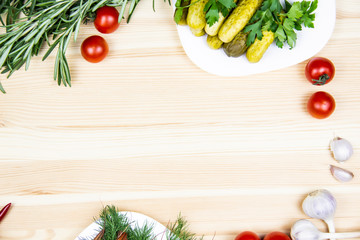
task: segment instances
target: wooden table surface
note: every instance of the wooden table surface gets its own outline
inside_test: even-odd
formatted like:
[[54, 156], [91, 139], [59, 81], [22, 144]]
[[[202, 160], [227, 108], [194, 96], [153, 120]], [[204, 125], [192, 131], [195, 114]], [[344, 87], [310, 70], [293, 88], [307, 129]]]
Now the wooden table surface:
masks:
[[[274, 230], [288, 232], [294, 220], [306, 217], [299, 205], [308, 192], [322, 188], [330, 190], [339, 202], [334, 222], [338, 231], [360, 230], [360, 2], [355, 0], [337, 0], [337, 20], [334, 32], [328, 44], [316, 55], [330, 58], [336, 66], [336, 77], [330, 84], [320, 87], [309, 84], [303, 75], [306, 61], [285, 69], [246, 77], [219, 77], [206, 73], [191, 62], [183, 50], [172, 17], [172, 7], [161, 1], [156, 1], [156, 12], [152, 11], [152, 1], [141, 1], [129, 25], [122, 24], [115, 34], [105, 35], [110, 47], [110, 55], [100, 64], [91, 64], [82, 59], [79, 50], [82, 39], [98, 33], [91, 24], [81, 27], [78, 43], [72, 43], [67, 53], [73, 77], [73, 88], [58, 87], [52, 79], [54, 56], [42, 63], [40, 57], [34, 58], [28, 71], [21, 70], [8, 79], [2, 74], [1, 80], [8, 93], [0, 96], [0, 207], [12, 201], [13, 206], [0, 225], [0, 240], [39, 240], [43, 239], [72, 240], [97, 217], [104, 204], [115, 204], [120, 210], [140, 212], [156, 219], [164, 224], [175, 219], [180, 212], [189, 222], [192, 231], [209, 239], [230, 240], [240, 231], [251, 230], [263, 234]], [[329, 143], [334, 136], [346, 137], [354, 146], [354, 156], [342, 167], [354, 171], [355, 177], [350, 183], [339, 183], [330, 175], [329, 164], [340, 165], [330, 156]], [[307, 112], [305, 106], [308, 97], [317, 90], [327, 91], [336, 98], [337, 107], [333, 115], [325, 120], [314, 119]], [[319, 221], [313, 222], [325, 231], [325, 225]]]

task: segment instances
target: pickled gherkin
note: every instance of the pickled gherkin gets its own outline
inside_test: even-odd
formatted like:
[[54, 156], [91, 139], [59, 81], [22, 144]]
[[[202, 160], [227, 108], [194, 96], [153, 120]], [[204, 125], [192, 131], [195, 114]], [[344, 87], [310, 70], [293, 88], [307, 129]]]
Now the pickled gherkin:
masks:
[[187, 19], [187, 23], [191, 29], [200, 30], [204, 28], [205, 28], [206, 23], [206, 19], [205, 17], [206, 13], [204, 12], [204, 8], [208, 0], [191, 0], [191, 4], [189, 8], [188, 9]]
[[196, 29], [190, 28], [190, 29], [194, 36], [199, 37], [205, 35], [205, 33], [204, 29]]
[[246, 51], [248, 47], [246, 43], [247, 38], [248, 34], [247, 33], [239, 32], [234, 38], [232, 41], [223, 45], [224, 52], [230, 57], [238, 57], [244, 54]]
[[256, 38], [254, 43], [251, 45], [250, 46], [247, 51], [246, 56], [249, 61], [249, 62], [254, 63], [258, 62], [263, 56], [266, 51], [273, 41], [274, 41], [275, 35], [272, 31], [265, 31], [264, 30], [262, 39], [260, 40]]
[[218, 33], [219, 38], [225, 43], [227, 43], [231, 41], [239, 32], [243, 30], [243, 29], [257, 10], [261, 5], [263, 0], [241, 0], [238, 4], [237, 6], [227, 18], [223, 24], [222, 25]]
[[217, 35], [213, 36], [208, 35], [207, 38], [207, 42], [208, 46], [212, 49], [217, 49], [221, 48], [221, 47], [223, 43], [218, 37]]

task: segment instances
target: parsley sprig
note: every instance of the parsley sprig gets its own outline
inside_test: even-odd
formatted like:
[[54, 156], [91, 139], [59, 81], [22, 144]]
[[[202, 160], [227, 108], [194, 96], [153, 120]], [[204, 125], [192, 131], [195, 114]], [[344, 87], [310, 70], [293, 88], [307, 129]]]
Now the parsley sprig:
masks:
[[236, 7], [236, 3], [232, 0], [209, 0], [206, 4], [204, 8], [204, 10], [206, 13], [205, 17], [208, 25], [211, 26], [219, 20], [219, 12], [220, 14], [221, 12], [224, 17], [228, 16], [228, 15], [232, 9]]
[[296, 46], [297, 34], [294, 30], [301, 31], [303, 26], [310, 28], [314, 28], [315, 13], [314, 12], [318, 5], [318, 0], [295, 2], [292, 4], [285, 0], [285, 4], [284, 8], [278, 0], [265, 0], [259, 10], [254, 15], [249, 22], [249, 24], [245, 27], [244, 31], [249, 33], [246, 44], [249, 46], [254, 42], [257, 37], [261, 41], [263, 31], [271, 31], [275, 33], [275, 42], [278, 47], [282, 48], [286, 42], [291, 49]]

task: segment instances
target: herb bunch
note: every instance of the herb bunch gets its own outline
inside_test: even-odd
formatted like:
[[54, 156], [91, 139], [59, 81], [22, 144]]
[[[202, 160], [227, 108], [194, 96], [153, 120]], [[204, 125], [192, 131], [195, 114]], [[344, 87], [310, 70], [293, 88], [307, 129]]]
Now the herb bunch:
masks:
[[244, 32], [249, 32], [246, 44], [249, 46], [254, 42], [257, 37], [261, 41], [263, 31], [271, 31], [275, 33], [275, 42], [278, 47], [282, 48], [286, 42], [291, 49], [296, 45], [297, 35], [295, 30], [299, 31], [302, 30], [302, 26], [310, 28], [314, 28], [315, 13], [314, 12], [318, 5], [318, 0], [295, 2], [292, 4], [285, 0], [285, 7], [282, 6], [279, 0], [265, 0], [259, 10], [254, 15], [249, 22], [249, 24], [245, 27]]
[[[100, 224], [101, 230], [98, 235], [100, 240], [116, 240], [120, 239], [135, 240], [153, 240], [157, 238], [153, 232], [153, 225], [149, 224], [145, 224], [140, 228], [136, 223], [134, 227], [130, 226], [131, 222], [130, 221], [125, 214], [119, 214], [119, 210], [115, 206], [111, 205], [112, 206], [106, 205], [100, 214], [100, 218], [97, 222]], [[165, 240], [197, 240], [194, 234], [190, 233], [187, 228], [188, 226], [186, 222], [183, 217], [179, 216], [176, 221], [168, 227], [169, 231], [163, 236]], [[120, 237], [125, 236], [127, 237]]]
[[[71, 86], [71, 78], [69, 66], [66, 57], [66, 50], [73, 35], [73, 41], [76, 41], [81, 24], [94, 19], [96, 10], [105, 5], [116, 7], [121, 6], [119, 21], [124, 17], [126, 5], [129, 5], [128, 16], [128, 23], [137, 5], [140, 0], [41, 0], [2, 0], [0, 7], [0, 20], [5, 31], [0, 36], [0, 68], [2, 74], [8, 73], [8, 78], [25, 64], [26, 71], [29, 67], [31, 58], [38, 55], [42, 47], [46, 42], [48, 49], [41, 60], [45, 60], [56, 47], [58, 47], [55, 61], [54, 72], [54, 79], [60, 85]], [[4, 94], [5, 92], [0, 82], [0, 89]]]

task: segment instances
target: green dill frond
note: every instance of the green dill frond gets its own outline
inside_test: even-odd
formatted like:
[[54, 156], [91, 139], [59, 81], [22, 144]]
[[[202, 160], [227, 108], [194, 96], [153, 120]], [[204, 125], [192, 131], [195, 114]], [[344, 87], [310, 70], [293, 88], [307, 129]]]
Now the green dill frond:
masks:
[[138, 223], [130, 221], [126, 214], [121, 214], [117, 208], [113, 206], [105, 206], [100, 214], [100, 219], [97, 221], [103, 231], [103, 236], [100, 240], [117, 240], [120, 234], [125, 233], [128, 240], [153, 240], [157, 239], [168, 240], [200, 240], [204, 237], [197, 238], [195, 234], [191, 233], [188, 229], [188, 225], [186, 220], [180, 215], [178, 217], [176, 221], [168, 226], [168, 231], [161, 233], [154, 233], [154, 225], [146, 222], [143, 226], [139, 227]]
[[191, 233], [188, 229], [188, 225], [186, 220], [179, 214], [179, 215], [176, 222], [170, 225], [168, 228], [170, 231], [167, 237], [168, 237], [168, 240], [195, 240], [197, 239], [195, 234]]
[[136, 226], [132, 231], [128, 231], [128, 240], [145, 240], [154, 239], [155, 237], [154, 233], [153, 232], [153, 228], [154, 228], [152, 224], [145, 223], [144, 226], [140, 227], [137, 224]]
[[116, 208], [115, 206], [106, 206], [103, 210], [100, 215], [100, 226], [104, 229], [105, 229], [104, 233], [103, 240], [116, 240], [119, 232], [126, 232], [126, 231], [129, 227], [130, 223], [127, 217], [123, 214], [119, 214], [119, 212]]

